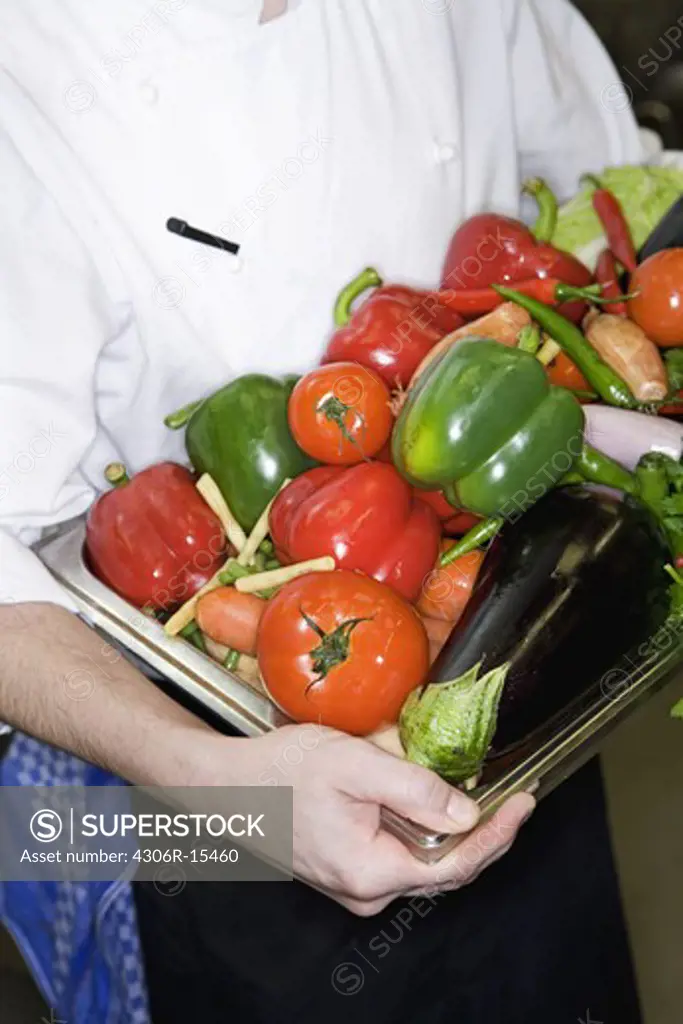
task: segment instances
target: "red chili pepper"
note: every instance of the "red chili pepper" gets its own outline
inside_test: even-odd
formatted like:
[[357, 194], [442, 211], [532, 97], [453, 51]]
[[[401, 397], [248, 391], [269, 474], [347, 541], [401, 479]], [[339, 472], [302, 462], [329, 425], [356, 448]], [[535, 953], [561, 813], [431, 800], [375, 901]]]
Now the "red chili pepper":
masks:
[[595, 187], [592, 199], [594, 209], [602, 225], [608, 240], [610, 249], [618, 262], [630, 273], [634, 273], [637, 268], [638, 264], [632, 233], [620, 203], [616, 196], [602, 185], [598, 178], [593, 175], [583, 175], [582, 181]]
[[[374, 371], [391, 387], [399, 386], [406, 387], [423, 358], [435, 344], [464, 323], [457, 313], [441, 304], [438, 292], [423, 291], [399, 285], [385, 286], [375, 269], [368, 268], [343, 289], [337, 300], [335, 308], [335, 322], [339, 328], [331, 338], [321, 363], [351, 361], [359, 363]], [[377, 289], [353, 312], [353, 302], [371, 287]]]
[[[590, 285], [580, 289], [556, 279], [535, 277], [515, 284], [515, 290], [547, 305], [554, 306], [566, 304], [578, 299], [585, 305], [586, 302], [599, 302], [601, 298], [601, 288], [597, 285]], [[470, 320], [485, 315], [500, 306], [505, 301], [492, 287], [472, 290], [457, 290], [443, 289], [438, 294], [441, 303]]]
[[339, 569], [358, 570], [388, 585], [411, 603], [419, 597], [425, 577], [432, 571], [438, 555], [441, 532], [441, 524], [435, 512], [425, 502], [416, 500], [411, 488], [393, 466], [378, 462], [369, 462], [345, 469], [341, 467], [318, 467], [299, 476], [280, 492], [272, 507], [270, 517], [271, 534], [276, 551], [282, 553], [288, 561], [298, 562], [325, 555], [333, 556]]
[[[465, 221], [454, 234], [447, 255], [442, 276], [442, 287], [450, 289], [480, 288], [496, 284], [516, 285], [535, 277], [555, 279], [578, 287], [589, 286], [594, 280], [589, 270], [575, 257], [548, 244], [555, 230], [557, 215], [557, 200], [546, 184], [538, 178], [524, 185], [524, 191], [537, 199], [541, 213], [533, 231], [521, 221], [495, 214], [480, 214]], [[561, 308], [562, 314], [575, 322], [581, 320], [586, 310], [586, 303], [573, 302]]]
[[105, 475], [114, 488], [96, 501], [89, 513], [86, 532], [86, 551], [92, 569], [101, 580], [137, 607], [170, 610], [192, 597], [218, 570], [225, 560], [225, 536], [220, 522], [198, 492], [191, 473], [178, 464], [166, 462], [150, 467], [129, 480], [123, 465], [115, 463], [108, 467]]
[[[615, 257], [611, 249], [606, 249], [601, 252], [596, 265], [596, 278], [603, 287], [603, 296], [610, 299], [620, 299], [624, 294], [619, 283], [619, 275]], [[609, 312], [614, 315], [627, 316], [627, 307], [626, 302], [616, 302], [610, 306]]]

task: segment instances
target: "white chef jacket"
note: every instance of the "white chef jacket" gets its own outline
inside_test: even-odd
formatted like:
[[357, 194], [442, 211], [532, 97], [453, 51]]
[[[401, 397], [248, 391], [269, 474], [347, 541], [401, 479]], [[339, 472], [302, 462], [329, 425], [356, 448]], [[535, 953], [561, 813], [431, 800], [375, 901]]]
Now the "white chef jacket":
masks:
[[[133, 471], [164, 458], [183, 460], [182, 435], [163, 428], [163, 415], [248, 371], [299, 372], [316, 363], [331, 329], [331, 308], [339, 287], [370, 263], [390, 281], [436, 286], [450, 234], [461, 219], [485, 208], [517, 215], [521, 180], [540, 173], [565, 197], [574, 193], [581, 172], [643, 159], [639, 134], [612, 65], [585, 20], [564, 0], [290, 0], [287, 13], [261, 24], [261, 0], [0, 0], [0, 601], [43, 600], [73, 606], [28, 547], [44, 528], [84, 512], [103, 485], [103, 468], [120, 459]], [[171, 215], [241, 244], [239, 257], [189, 242], [164, 229]]]

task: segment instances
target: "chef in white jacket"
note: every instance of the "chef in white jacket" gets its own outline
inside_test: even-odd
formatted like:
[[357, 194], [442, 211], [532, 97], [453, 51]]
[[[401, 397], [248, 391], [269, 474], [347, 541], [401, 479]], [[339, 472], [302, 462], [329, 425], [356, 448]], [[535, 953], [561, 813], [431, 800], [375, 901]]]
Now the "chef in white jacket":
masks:
[[[32, 737], [31, 757], [53, 767], [83, 762], [49, 755], [55, 746], [136, 784], [258, 784], [295, 732], [248, 740], [215, 734], [123, 661], [97, 675], [104, 648], [30, 549], [43, 530], [85, 511], [103, 486], [103, 467], [118, 459], [134, 471], [161, 459], [183, 460], [182, 437], [163, 428], [163, 415], [245, 371], [297, 372], [314, 365], [329, 333], [331, 304], [341, 284], [370, 262], [390, 281], [433, 287], [454, 225], [478, 210], [518, 214], [521, 180], [542, 174], [562, 196], [572, 195], [581, 172], [643, 159], [639, 135], [617, 75], [592, 31], [566, 0], [0, 0], [0, 634], [3, 640], [0, 717], [18, 731], [12, 749]], [[382, 803], [430, 827], [467, 832], [477, 824], [475, 807], [426, 770], [402, 764], [361, 741], [330, 734], [287, 777], [295, 789], [296, 871], [339, 902], [298, 884], [270, 888], [197, 885], [166, 903], [141, 889], [138, 905], [154, 1020], [216, 1019], [231, 1014], [249, 1021], [309, 1020], [318, 1013], [378, 1021], [509, 1021], [541, 1019], [549, 995], [492, 960], [485, 1012], [467, 986], [494, 951], [480, 944], [517, 885], [514, 874], [466, 930], [467, 908], [504, 867], [531, 863], [516, 852], [469, 891], [446, 899], [383, 969], [355, 988], [334, 969], [380, 928], [371, 918], [398, 896], [434, 886], [438, 869], [419, 864], [375, 827]], [[605, 846], [600, 899], [588, 885], [573, 898], [616, 930], [610, 941], [621, 971], [590, 974], [560, 1009], [573, 1022], [589, 1003], [595, 1016], [620, 1006], [619, 1024], [638, 1019], [615, 893], [602, 817], [595, 813], [586, 827], [585, 843]], [[442, 889], [466, 883], [507, 849], [534, 802], [520, 794], [499, 813], [495, 831], [474, 831], [438, 874]], [[559, 925], [533, 939], [558, 992], [562, 967], [580, 977], [580, 956], [569, 967]], [[240, 244], [238, 256], [194, 243], [165, 230], [171, 216]], [[95, 678], [91, 698], [74, 702], [63, 682], [82, 670]], [[549, 834], [550, 800], [521, 836]], [[581, 799], [554, 816], [579, 831]], [[562, 870], [550, 860], [544, 871], [561, 888]], [[529, 896], [527, 929], [534, 930], [534, 898]], [[432, 975], [434, 959], [448, 970]]]

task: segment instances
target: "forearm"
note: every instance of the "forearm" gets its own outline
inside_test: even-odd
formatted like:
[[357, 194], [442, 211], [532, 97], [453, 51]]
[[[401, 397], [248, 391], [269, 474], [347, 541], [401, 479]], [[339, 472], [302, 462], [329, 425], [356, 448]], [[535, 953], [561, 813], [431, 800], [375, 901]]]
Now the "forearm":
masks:
[[209, 736], [217, 737], [213, 730], [158, 689], [97, 634], [75, 616], [54, 604], [0, 605], [0, 635], [3, 639], [3, 656], [0, 671], [0, 719], [25, 732], [98, 765], [134, 783], [158, 785], [191, 785], [197, 771], [203, 776], [201, 761]]

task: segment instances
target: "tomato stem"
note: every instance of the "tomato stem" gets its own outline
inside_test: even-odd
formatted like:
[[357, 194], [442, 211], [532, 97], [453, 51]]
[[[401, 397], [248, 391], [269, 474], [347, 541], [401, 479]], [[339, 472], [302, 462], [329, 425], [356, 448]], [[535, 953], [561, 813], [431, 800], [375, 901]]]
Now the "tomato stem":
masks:
[[357, 626], [362, 623], [372, 621], [372, 618], [358, 618], [346, 620], [334, 630], [327, 633], [308, 615], [300, 608], [300, 613], [309, 627], [314, 631], [321, 641], [319, 645], [310, 651], [313, 671], [318, 675], [306, 688], [306, 694], [316, 685], [325, 679], [331, 670], [346, 661], [348, 657], [351, 635]]
[[[347, 413], [351, 411], [353, 407], [344, 403], [335, 395], [331, 395], [322, 402], [318, 407], [319, 412], [323, 413], [327, 420], [336, 424], [340, 431], [343, 438], [350, 444], [358, 448], [361, 455], [365, 458], [360, 445], [356, 439], [351, 436], [345, 423], [345, 417]], [[362, 417], [360, 417], [362, 423]]]

